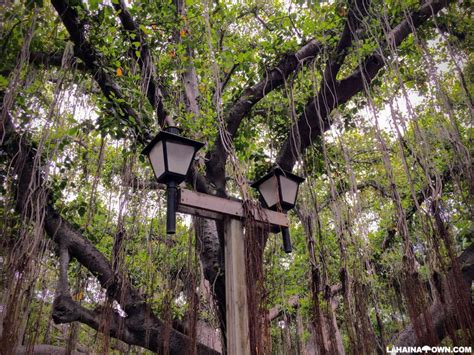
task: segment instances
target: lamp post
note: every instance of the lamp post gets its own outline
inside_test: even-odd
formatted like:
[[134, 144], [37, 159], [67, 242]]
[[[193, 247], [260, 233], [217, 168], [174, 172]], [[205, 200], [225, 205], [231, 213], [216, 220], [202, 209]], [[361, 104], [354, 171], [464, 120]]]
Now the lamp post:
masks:
[[204, 144], [200, 142], [189, 139], [179, 135], [180, 131], [177, 127], [168, 127], [164, 130], [159, 132], [158, 134], [145, 148], [141, 153], [148, 156], [156, 178], [158, 182], [166, 184], [167, 188], [167, 234], [175, 234], [176, 228], [177, 186], [186, 178], [196, 153]]
[[[147, 155], [154, 171], [157, 181], [167, 185], [167, 234], [174, 234], [176, 230], [176, 211], [204, 218], [209, 218], [222, 221], [224, 225], [224, 239], [226, 304], [227, 349], [229, 355], [251, 355], [250, 349], [246, 273], [244, 230], [242, 220], [247, 217], [249, 210], [244, 207], [244, 201], [219, 197], [180, 188], [177, 195], [178, 185], [185, 179], [196, 153], [204, 144], [181, 136], [177, 127], [169, 127], [159, 133], [142, 152]], [[289, 222], [286, 214], [280, 211], [293, 208], [296, 200], [298, 186], [304, 179], [282, 170], [274, 169], [271, 175], [266, 176], [253, 185], [259, 189], [269, 209], [251, 209], [255, 223], [259, 223], [274, 228], [281, 228], [283, 235], [285, 252], [291, 252], [291, 246], [288, 229]]]
[[[294, 208], [298, 192], [299, 186], [305, 179], [282, 169], [278, 167], [269, 170], [271, 171], [250, 186], [258, 190], [267, 208], [273, 210], [282, 210], [286, 213], [290, 209]], [[281, 227], [281, 229], [283, 240], [283, 248], [286, 253], [290, 253], [292, 249], [289, 230], [287, 227]]]

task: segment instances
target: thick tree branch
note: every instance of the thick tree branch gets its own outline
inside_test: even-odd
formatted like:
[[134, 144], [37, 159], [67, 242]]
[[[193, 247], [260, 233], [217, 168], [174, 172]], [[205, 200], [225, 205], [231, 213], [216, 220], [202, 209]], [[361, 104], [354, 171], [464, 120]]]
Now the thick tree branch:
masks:
[[185, 100], [186, 108], [188, 113], [192, 113], [195, 119], [200, 116], [200, 110], [198, 100], [199, 95], [198, 84], [198, 79], [193, 59], [194, 55], [193, 50], [188, 43], [183, 43], [183, 38], [182, 33], [184, 32], [187, 36], [191, 36], [186, 13], [185, 4], [185, 0], [173, 0], [176, 10], [177, 23], [180, 24], [183, 19], [184, 21], [183, 28], [176, 28], [174, 35], [174, 39], [176, 43], [181, 43], [186, 49], [186, 59], [183, 58], [184, 71], [181, 75], [184, 88]]
[[66, 0], [52, 0], [52, 4], [58, 13], [74, 44], [74, 49], [75, 55], [83, 61], [87, 69], [91, 73], [101, 89], [104, 95], [116, 109], [117, 113], [125, 122], [127, 127], [132, 127], [132, 133], [140, 143], [144, 144], [148, 142], [149, 138], [149, 133], [148, 128], [144, 126], [140, 116], [128, 103], [120, 88], [104, 68], [103, 58], [99, 52], [95, 50], [86, 38], [86, 33], [85, 22], [80, 19], [75, 7], [70, 5]]
[[324, 95], [335, 94], [336, 77], [353, 42], [353, 39], [356, 38], [356, 33], [359, 29], [363, 19], [367, 15], [370, 4], [370, 0], [353, 0], [350, 6], [344, 28], [334, 52], [330, 57], [326, 65], [322, 80], [321, 86], [319, 86], [328, 92]]
[[152, 55], [148, 44], [145, 38], [145, 35], [128, 10], [124, 0], [120, 0], [115, 2], [111, 2], [118, 15], [123, 27], [127, 32], [135, 34], [135, 38], [134, 41], [138, 41], [140, 44], [140, 55], [138, 58], [134, 50], [129, 51], [133, 57], [139, 64], [142, 74], [143, 79], [146, 84], [146, 95], [149, 102], [155, 109], [157, 115], [159, 126], [164, 127], [165, 123], [172, 124], [163, 105], [163, 92], [155, 72], [155, 68]]
[[56, 292], [57, 295], [69, 295], [69, 285], [67, 273], [68, 271], [68, 266], [70, 261], [70, 257], [68, 249], [66, 243], [61, 243], [61, 240], [59, 243], [59, 277]]
[[[163, 339], [164, 329], [165, 325], [151, 316], [141, 318], [133, 317], [122, 318], [115, 310], [111, 312], [105, 309], [100, 307], [94, 310], [90, 310], [73, 301], [71, 297], [65, 296], [60, 296], [55, 299], [53, 309], [53, 318], [56, 323], [70, 323], [76, 321], [86, 324], [97, 331], [101, 331], [101, 323], [108, 319], [108, 330], [111, 336], [121, 340], [128, 344], [141, 346], [156, 352], [160, 353], [165, 339]], [[191, 343], [191, 339], [178, 332], [173, 330], [170, 335], [169, 344], [170, 354], [185, 355], [192, 353]], [[197, 344], [197, 354], [215, 355], [219, 353], [201, 344]]]
[[239, 64], [240, 63], [234, 63], [232, 67], [225, 75], [223, 78], [220, 89], [220, 92], [223, 92], [225, 89], [236, 69], [238, 68]]
[[[287, 139], [284, 143], [278, 155], [277, 164], [286, 170], [291, 170], [299, 156], [320, 136], [331, 127], [329, 116], [334, 108], [349, 101], [352, 97], [363, 90], [365, 85], [369, 85], [378, 73], [384, 66], [384, 62], [378, 50], [365, 59], [356, 71], [344, 79], [336, 82], [333, 90], [328, 90], [326, 86], [321, 87], [318, 94], [308, 102], [297, 123], [292, 126]], [[389, 43], [385, 43], [385, 49], [388, 45], [396, 47], [412, 32], [413, 28], [417, 28], [448, 5], [453, 0], [432, 0], [423, 4], [420, 9], [409, 14], [407, 18], [388, 33]]]
[[225, 273], [224, 267], [223, 252], [224, 244], [222, 240], [223, 236], [221, 231], [218, 230], [217, 223], [213, 220], [198, 218], [194, 218], [197, 238], [196, 242], [204, 276], [209, 283], [214, 298], [219, 320], [221, 322], [220, 327], [223, 333], [224, 340], [226, 336], [225, 332], [226, 328], [225, 320], [226, 316]]
[[[227, 130], [233, 138], [234, 137], [244, 117], [249, 113], [253, 106], [257, 103], [270, 92], [283, 84], [290, 74], [302, 67], [303, 64], [311, 61], [321, 50], [322, 46], [317, 40], [312, 40], [293, 54], [286, 56], [276, 67], [266, 73], [264, 79], [255, 85], [246, 89], [243, 93], [229, 108], [225, 116], [225, 121]], [[218, 137], [215, 142], [214, 148], [208, 154], [208, 159], [206, 166], [208, 175], [219, 190], [224, 191], [225, 185], [225, 164], [227, 157], [220, 137]]]
[[[37, 65], [43, 65], [47, 67], [53, 66], [61, 68], [63, 57], [63, 52], [52, 53], [40, 52], [34, 52], [30, 54], [29, 60], [31, 64]], [[74, 61], [72, 65], [75, 69], [82, 71], [87, 71], [87, 70], [83, 62]]]

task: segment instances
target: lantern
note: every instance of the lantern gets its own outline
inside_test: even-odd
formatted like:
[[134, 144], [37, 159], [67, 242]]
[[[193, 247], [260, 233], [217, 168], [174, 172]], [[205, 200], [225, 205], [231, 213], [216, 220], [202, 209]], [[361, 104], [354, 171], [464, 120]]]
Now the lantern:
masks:
[[[295, 207], [299, 186], [305, 179], [282, 169], [278, 167], [272, 169], [269, 173], [251, 185], [254, 188], [258, 190], [267, 208], [274, 210], [282, 209], [285, 212]], [[281, 228], [283, 240], [283, 248], [285, 252], [290, 253], [292, 250], [290, 236], [288, 228]]]
[[186, 178], [196, 153], [204, 144], [181, 136], [177, 127], [168, 127], [157, 135], [141, 153], [147, 155], [152, 166], [156, 178], [159, 183], [163, 183], [167, 185], [167, 234], [174, 234], [176, 231], [176, 212], [177, 186]]

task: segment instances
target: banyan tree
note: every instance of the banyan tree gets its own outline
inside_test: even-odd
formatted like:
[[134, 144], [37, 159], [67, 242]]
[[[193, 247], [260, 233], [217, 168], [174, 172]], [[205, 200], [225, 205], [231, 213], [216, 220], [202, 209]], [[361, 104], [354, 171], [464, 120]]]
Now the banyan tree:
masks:
[[186, 137], [206, 143], [195, 158], [183, 186], [206, 194], [248, 201], [258, 199], [250, 185], [274, 166], [305, 177], [295, 208], [289, 214], [293, 252], [288, 254], [281, 249], [281, 236], [251, 222], [245, 224], [245, 254], [251, 354], [381, 354], [394, 347], [467, 346], [474, 345], [474, 313], [471, 284], [474, 279], [472, 130], [474, 90], [474, 44], [473, 7], [469, 0], [361, 0], [253, 1], [195, 0], [152, 1], [130, 0], [5, 0], [0, 5], [0, 192], [0, 350], [1, 354], [106, 353], [213, 354], [226, 353], [226, 303], [223, 224], [218, 220], [178, 215], [175, 235], [166, 234], [166, 190], [156, 179], [141, 150], [166, 126], [178, 126]]

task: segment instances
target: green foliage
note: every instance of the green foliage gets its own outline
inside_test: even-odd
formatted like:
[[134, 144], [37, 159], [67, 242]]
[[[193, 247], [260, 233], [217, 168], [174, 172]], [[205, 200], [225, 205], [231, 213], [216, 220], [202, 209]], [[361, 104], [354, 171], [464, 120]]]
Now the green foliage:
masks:
[[[308, 179], [299, 192], [298, 212], [311, 212], [313, 231], [310, 235], [296, 214], [290, 213], [293, 254], [287, 256], [281, 249], [281, 234], [270, 234], [264, 254], [265, 308], [281, 307], [291, 317], [296, 311], [287, 302], [293, 296], [300, 296], [300, 310], [305, 324], [305, 339], [309, 338], [314, 305], [310, 282], [312, 268], [308, 243], [314, 239], [316, 264], [325, 279], [319, 297], [321, 310], [328, 307], [323, 288], [341, 283], [341, 268], [344, 261], [357, 282], [370, 291], [366, 297], [377, 304], [387, 340], [401, 329], [406, 310], [393, 304], [399, 301], [404, 256], [393, 189], [395, 185], [404, 212], [413, 209], [414, 194], [427, 188], [427, 176], [445, 177], [439, 199], [457, 254], [473, 242], [469, 186], [462, 158], [472, 154], [472, 106], [474, 88], [473, 19], [469, 1], [461, 1], [436, 17], [439, 31], [425, 25], [407, 38], [394, 53], [381, 45], [386, 39], [383, 31], [405, 19], [405, 13], [419, 7], [419, 1], [374, 1], [362, 33], [348, 50], [337, 79], [347, 78], [370, 54], [380, 51], [387, 63], [366, 92], [357, 95], [330, 115], [332, 129], [313, 142], [295, 168]], [[64, 218], [111, 261], [119, 232], [123, 231], [120, 268], [159, 316], [184, 320], [190, 309], [190, 284], [200, 284], [194, 232], [189, 219], [179, 216], [176, 236], [166, 236], [164, 193], [153, 186], [153, 175], [132, 133], [139, 124], [121, 109], [124, 102], [137, 111], [144, 128], [157, 131], [156, 114], [144, 94], [146, 88], [136, 58], [142, 59], [137, 34], [122, 30], [112, 3], [92, 0], [75, 4], [83, 22], [87, 22], [87, 39], [100, 54], [101, 68], [113, 78], [125, 97], [103, 96], [89, 72], [80, 70], [81, 60], [67, 71], [53, 65], [29, 64], [18, 72], [18, 87], [12, 100], [16, 126], [42, 155], [41, 167], [54, 204]], [[319, 56], [288, 78], [283, 86], [267, 94], [245, 117], [233, 142], [237, 159], [247, 179], [254, 180], [263, 175], [273, 163], [292, 126], [318, 90], [326, 62], [331, 59], [343, 29], [348, 9], [348, 1], [203, 2], [190, 0], [186, 2], [186, 15], [178, 16], [172, 1], [133, 1], [127, 5], [152, 53], [157, 78], [166, 93], [164, 105], [186, 136], [207, 142], [197, 168], [204, 173], [204, 155], [213, 147], [218, 131], [217, 117], [224, 119], [233, 102], [248, 88], [263, 79], [269, 70], [314, 37], [325, 47]], [[69, 36], [49, 3], [33, 1], [5, 4], [1, 17], [0, 93], [12, 90], [14, 74], [29, 29], [35, 25], [29, 53], [62, 54], [70, 46]], [[429, 195], [407, 222], [422, 281], [427, 283], [433, 270], [430, 263], [433, 229]], [[50, 295], [34, 297], [29, 310], [40, 333], [45, 333], [58, 269], [52, 254], [45, 254], [43, 283], [33, 287]], [[10, 186], [15, 177], [7, 175], [8, 161], [0, 151], [0, 216], [9, 222], [1, 230], [13, 240], [20, 227], [20, 218], [11, 212], [16, 192]], [[76, 263], [70, 267], [70, 284], [85, 281], [83, 303], [90, 308], [103, 304], [105, 297], [94, 278]], [[183, 97], [183, 75], [192, 64], [197, 74], [199, 115], [190, 112]], [[350, 347], [342, 305], [336, 307], [336, 316], [346, 348]], [[270, 328], [275, 349], [280, 349], [282, 329], [275, 321]], [[205, 299], [199, 316], [211, 321], [215, 317]], [[90, 344], [91, 332], [81, 326], [79, 340]], [[216, 101], [216, 75], [221, 83], [230, 77]], [[368, 311], [374, 330], [378, 326], [373, 306]], [[369, 274], [362, 261], [368, 259], [375, 270]], [[58, 329], [52, 331], [51, 344], [64, 344], [64, 340], [54, 340]], [[441, 247], [442, 262], [449, 262], [446, 247]], [[351, 195], [352, 183], [358, 184], [357, 198]], [[237, 187], [229, 183], [229, 194], [239, 193]], [[385, 242], [392, 231], [395, 237], [385, 247]], [[382, 129], [377, 131], [373, 110]], [[389, 163], [393, 171], [392, 179], [386, 170]], [[380, 139], [386, 143], [386, 152], [381, 148]], [[297, 334], [293, 323], [288, 332]], [[209, 15], [209, 25], [202, 13]]]

